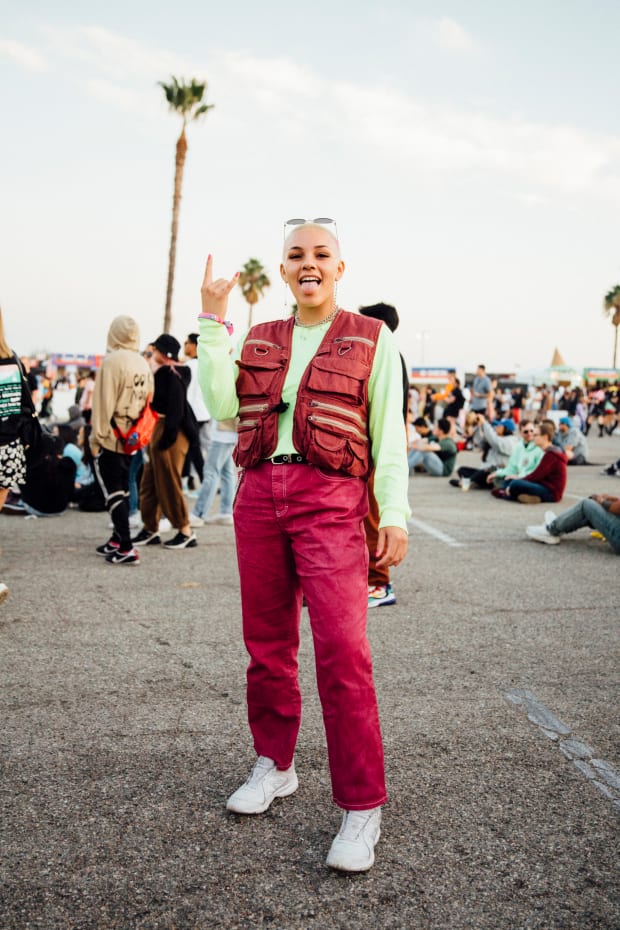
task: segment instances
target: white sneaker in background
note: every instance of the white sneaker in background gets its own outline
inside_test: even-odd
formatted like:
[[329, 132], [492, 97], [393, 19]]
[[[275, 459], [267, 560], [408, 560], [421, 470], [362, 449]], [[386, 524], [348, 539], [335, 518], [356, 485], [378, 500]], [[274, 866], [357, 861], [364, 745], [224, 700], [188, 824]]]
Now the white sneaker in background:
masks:
[[233, 514], [224, 514], [220, 513], [204, 519], [204, 522], [208, 524], [229, 525], [233, 525]]
[[545, 511], [544, 518], [544, 525], [546, 529], [556, 520], [556, 515], [553, 511], [549, 510]]
[[551, 535], [545, 526], [536, 525], [526, 527], [526, 533], [528, 537], [536, 541], [550, 545], [556, 545], [560, 543], [560, 537], [558, 536]]
[[204, 525], [204, 520], [192, 511], [189, 515], [189, 525], [193, 528], [200, 527]]
[[159, 533], [166, 532], [172, 529], [172, 525], [168, 519], [164, 517], [160, 520], [159, 525]]

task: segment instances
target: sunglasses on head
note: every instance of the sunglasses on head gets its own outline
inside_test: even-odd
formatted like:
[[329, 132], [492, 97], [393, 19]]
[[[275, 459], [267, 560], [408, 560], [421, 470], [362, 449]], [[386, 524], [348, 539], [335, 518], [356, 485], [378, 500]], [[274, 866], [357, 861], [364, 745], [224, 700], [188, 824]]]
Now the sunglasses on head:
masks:
[[292, 218], [286, 221], [284, 225], [284, 237], [287, 238], [287, 228], [290, 227], [300, 226], [309, 223], [328, 226], [333, 226], [333, 234], [337, 241], [338, 238], [337, 226], [334, 219], [326, 217], [318, 217], [313, 219], [299, 218]]
[[335, 220], [325, 217], [319, 217], [314, 219], [298, 218], [293, 218], [286, 221], [284, 225], [287, 226], [302, 225], [308, 223], [314, 223], [322, 225], [336, 225]]

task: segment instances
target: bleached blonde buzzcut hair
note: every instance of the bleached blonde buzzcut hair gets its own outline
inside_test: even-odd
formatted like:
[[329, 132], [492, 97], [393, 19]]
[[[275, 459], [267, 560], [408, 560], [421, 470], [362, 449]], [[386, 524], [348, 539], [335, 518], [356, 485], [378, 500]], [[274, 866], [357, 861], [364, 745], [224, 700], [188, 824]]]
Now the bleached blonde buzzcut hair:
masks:
[[292, 226], [290, 231], [286, 236], [284, 240], [282, 257], [285, 259], [289, 241], [296, 232], [307, 229], [316, 229], [327, 234], [334, 245], [337, 258], [341, 259], [340, 243], [336, 235], [331, 230], [329, 224], [317, 223], [309, 221], [305, 223]]

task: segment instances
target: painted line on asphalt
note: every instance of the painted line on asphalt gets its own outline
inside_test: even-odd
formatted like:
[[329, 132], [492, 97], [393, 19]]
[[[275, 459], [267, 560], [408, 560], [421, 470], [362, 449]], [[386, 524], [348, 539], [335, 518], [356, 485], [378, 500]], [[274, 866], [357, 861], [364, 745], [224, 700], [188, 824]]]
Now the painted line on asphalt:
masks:
[[409, 526], [412, 526], [436, 538], [450, 547], [461, 547], [464, 545], [445, 533], [416, 518], [411, 518], [409, 521]]
[[532, 692], [522, 689], [513, 689], [504, 693], [504, 698], [513, 705], [524, 711], [529, 721], [535, 726], [548, 738], [557, 743], [561, 752], [567, 760], [573, 764], [578, 771], [620, 811], [620, 776], [610, 764], [598, 757], [594, 749], [574, 735], [572, 729], [556, 717]]

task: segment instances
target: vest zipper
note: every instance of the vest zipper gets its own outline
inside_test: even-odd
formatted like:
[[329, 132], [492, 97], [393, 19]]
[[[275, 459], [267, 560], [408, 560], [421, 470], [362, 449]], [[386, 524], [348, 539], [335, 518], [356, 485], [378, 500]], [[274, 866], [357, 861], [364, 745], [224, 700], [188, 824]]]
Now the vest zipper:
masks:
[[336, 337], [333, 341], [335, 343], [359, 341], [371, 347], [374, 347], [375, 343], [371, 340], [365, 337], [357, 336], [342, 336]]
[[245, 339], [244, 345], [266, 346], [273, 349], [280, 350], [284, 348], [284, 347], [270, 342], [266, 340], [258, 339]]
[[310, 400], [309, 406], [314, 407], [334, 413], [349, 417], [353, 419], [358, 423], [360, 427], [364, 427], [366, 422], [363, 417], [353, 411], [345, 409], [333, 404], [329, 404], [315, 400]]
[[368, 442], [368, 437], [355, 428], [354, 426], [332, 418], [319, 416], [310, 415], [307, 420], [311, 422], [321, 423], [345, 430], [353, 434], [364, 442]]
[[238, 412], [240, 416], [246, 413], [254, 412], [259, 413], [263, 411], [268, 407], [268, 403], [256, 403], [254, 404], [247, 404], [240, 406]]

